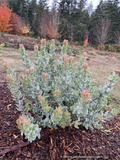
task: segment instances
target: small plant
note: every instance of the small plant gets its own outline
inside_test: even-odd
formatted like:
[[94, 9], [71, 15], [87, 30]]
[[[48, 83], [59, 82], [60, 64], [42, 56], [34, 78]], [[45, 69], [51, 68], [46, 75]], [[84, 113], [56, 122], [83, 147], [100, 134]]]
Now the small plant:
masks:
[[114, 51], [114, 50], [113, 46], [109, 44], [108, 47], [108, 51]]
[[73, 45], [75, 43], [73, 41], [69, 41], [69, 45]]
[[64, 39], [63, 45], [61, 48], [60, 58], [56, 61], [55, 44], [54, 38], [51, 42], [49, 52], [47, 51], [46, 46], [46, 39], [42, 39], [41, 44], [40, 53], [39, 53], [37, 44], [34, 48], [35, 50], [34, 58], [34, 62], [31, 62], [22, 43], [20, 46], [20, 52], [22, 57], [25, 70], [24, 74], [20, 73], [18, 77], [10, 67], [8, 63], [4, 63], [4, 67], [6, 68], [7, 72], [7, 79], [9, 83], [9, 88], [16, 102], [17, 108], [22, 114], [17, 121], [18, 127], [25, 135], [27, 139], [31, 142], [36, 139], [36, 137], [40, 138], [40, 131], [41, 126], [46, 127], [46, 126], [57, 129], [59, 127], [65, 128], [67, 126], [79, 128], [79, 125], [83, 125], [86, 129], [95, 127], [99, 129], [102, 128], [102, 122], [112, 119], [112, 111], [103, 111], [103, 108], [108, 107], [107, 104], [108, 101], [107, 98], [119, 78], [115, 73], [109, 76], [108, 81], [104, 84], [103, 89], [101, 86], [98, 88], [95, 82], [90, 78], [90, 74], [88, 69], [88, 65], [86, 62], [86, 58], [87, 54], [85, 52], [79, 62], [76, 62], [74, 56], [68, 56], [66, 50], [67, 52], [68, 41]]
[[84, 43], [81, 39], [79, 42], [80, 47], [79, 45], [79, 47], [83, 48]]
[[17, 43], [20, 44], [21, 42], [21, 38], [19, 38], [18, 40], [17, 38]]
[[78, 49], [74, 47], [75, 48], [72, 48], [73, 51], [78, 52]]
[[56, 38], [55, 40], [55, 45], [58, 46], [60, 45], [60, 43]]
[[34, 45], [37, 43], [34, 41], [31, 43]]
[[46, 48], [48, 52], [50, 51], [50, 47], [51, 41], [47, 41], [46, 44]]
[[100, 130], [107, 135], [110, 135], [108, 134], [112, 131], [108, 130]]
[[73, 54], [73, 53], [71, 49], [70, 48], [67, 52], [71, 54], [72, 56]]
[[4, 47], [9, 47], [9, 46], [8, 42], [4, 42]]
[[[1, 50], [3, 50], [1, 49], [5, 46], [4, 42], [3, 44], [0, 44], [0, 49]], [[0, 51], [0, 53], [2, 52]], [[1, 58], [1, 55], [0, 56]]]
[[108, 104], [108, 106], [111, 101], [112, 103], [112, 100], [110, 96], [107, 97]]
[[39, 43], [40, 41], [40, 36], [37, 37], [38, 41]]
[[14, 43], [14, 39], [10, 38], [12, 39], [9, 39], [10, 44], [11, 43]]
[[34, 33], [35, 32], [29, 31], [29, 36], [32, 37], [33, 37]]
[[0, 44], [0, 50], [2, 50], [2, 48], [6, 45], [4, 43], [2, 44]]
[[105, 46], [103, 45], [98, 45], [97, 49], [100, 50], [104, 50], [105, 48]]
[[80, 42], [76, 41], [75, 40], [74, 45], [78, 46], [80, 44], [78, 43]]

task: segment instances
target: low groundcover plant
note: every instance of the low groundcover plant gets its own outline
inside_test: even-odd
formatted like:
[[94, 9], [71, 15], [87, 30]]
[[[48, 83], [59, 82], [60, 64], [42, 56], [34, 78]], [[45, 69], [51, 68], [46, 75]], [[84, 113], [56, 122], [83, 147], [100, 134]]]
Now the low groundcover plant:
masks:
[[54, 38], [51, 42], [49, 54], [46, 48], [46, 39], [42, 39], [40, 52], [38, 51], [38, 47], [39, 46], [35, 45], [34, 50], [34, 62], [31, 62], [25, 49], [21, 43], [20, 46], [20, 51], [23, 61], [25, 69], [24, 74], [16, 75], [7, 62], [4, 63], [4, 67], [6, 68], [7, 72], [7, 79], [9, 83], [9, 88], [12, 94], [17, 106], [18, 111], [22, 114], [17, 121], [18, 127], [25, 135], [27, 139], [31, 142], [36, 139], [36, 137], [40, 138], [40, 134], [41, 126], [44, 127], [48, 126], [48, 127], [57, 129], [59, 127], [64, 127], [68, 126], [78, 128], [79, 125], [83, 125], [86, 129], [95, 127], [99, 129], [102, 128], [102, 123], [106, 120], [110, 120], [112, 117], [112, 111], [106, 111], [105, 108], [107, 108], [107, 98], [117, 81], [119, 77], [114, 73], [108, 77], [108, 81], [104, 84], [103, 88], [97, 86], [96, 82], [90, 78], [90, 74], [88, 69], [88, 65], [86, 62], [86, 58], [87, 54], [84, 52], [82, 57], [78, 63], [73, 56], [68, 56], [66, 52], [68, 44], [68, 40], [64, 40], [63, 45], [61, 48], [60, 58], [56, 61], [55, 44]]

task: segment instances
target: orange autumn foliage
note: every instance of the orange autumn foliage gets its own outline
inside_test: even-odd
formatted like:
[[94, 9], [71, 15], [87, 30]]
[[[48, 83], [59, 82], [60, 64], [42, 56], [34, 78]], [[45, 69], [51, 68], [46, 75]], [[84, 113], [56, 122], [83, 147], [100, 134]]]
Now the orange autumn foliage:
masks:
[[20, 17], [15, 13], [11, 13], [10, 21], [10, 25], [11, 23], [12, 25], [11, 29], [12, 27], [12, 31], [9, 32], [15, 34], [20, 34], [20, 28], [22, 24]]
[[30, 30], [30, 26], [25, 24], [24, 21], [25, 20], [22, 20], [20, 16], [19, 16], [15, 13], [11, 13], [10, 24], [12, 24], [12, 29], [11, 33], [18, 34], [22, 34], [20, 33], [24, 34], [28, 33]]
[[27, 34], [30, 30], [30, 26], [28, 25], [26, 25], [23, 23], [20, 29], [22, 34]]
[[88, 47], [87, 46], [89, 45], [88, 41], [88, 37], [84, 42], [84, 46]]
[[9, 5], [5, 2], [3, 2], [2, 4], [1, 2], [0, 9], [0, 31], [4, 32], [5, 31], [9, 31], [13, 29], [9, 28], [10, 27], [13, 25], [9, 24], [10, 17], [11, 15], [11, 11], [13, 11], [6, 6]]
[[104, 50], [105, 48], [105, 46], [104, 45], [100, 46], [102, 45], [98, 45], [97, 49], [98, 47], [98, 50]]
[[46, 36], [50, 38], [51, 40], [51, 38], [56, 39], [60, 38], [61, 36], [57, 31], [57, 29], [56, 31], [51, 21], [47, 24], [49, 25], [46, 25], [45, 29], [45, 33], [44, 37], [46, 37]]

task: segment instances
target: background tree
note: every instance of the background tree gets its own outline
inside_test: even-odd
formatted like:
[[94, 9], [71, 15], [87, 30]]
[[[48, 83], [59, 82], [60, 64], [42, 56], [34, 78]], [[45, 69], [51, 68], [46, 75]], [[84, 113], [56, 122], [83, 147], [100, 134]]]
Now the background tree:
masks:
[[85, 0], [80, 0], [78, 4], [77, 3], [77, 8], [76, 12], [74, 16], [75, 21], [74, 22], [74, 38], [76, 41], [83, 42], [86, 31], [87, 30], [88, 30], [89, 19], [89, 15], [88, 11], [87, 6], [86, 7], [87, 1]]
[[115, 34], [115, 43], [120, 44], [120, 27], [119, 29]]
[[60, 5], [61, 12], [60, 16], [61, 20], [60, 31], [62, 31], [63, 38], [67, 38], [72, 41], [72, 40], [77, 41], [82, 41], [84, 38], [85, 31], [87, 30], [87, 26], [89, 17], [87, 9], [85, 8], [86, 4], [87, 1], [85, 0], [79, 0], [81, 1], [73, 0], [61, 0]]
[[37, 3], [36, 0], [32, 0], [29, 2], [28, 13], [28, 20], [30, 24], [31, 28], [32, 31], [34, 27], [35, 16], [36, 14]]
[[[39, 0], [37, 5], [36, 8], [36, 12], [34, 18], [34, 22], [33, 27], [34, 35], [40, 35], [40, 30], [41, 32], [40, 27], [41, 29], [40, 25], [42, 25], [40, 22], [42, 18], [42, 23], [44, 21], [42, 17], [44, 15], [42, 15], [45, 9], [46, 10], [48, 11], [48, 3], [47, 5], [48, 0]], [[42, 34], [43, 36], [43, 33]]]
[[13, 10], [12, 11], [21, 17], [26, 17], [27, 8], [28, 8], [26, 5], [26, 0], [8, 0], [9, 7]]
[[102, 47], [104, 44], [110, 40], [110, 31], [111, 21], [107, 18], [103, 19], [102, 19], [101, 23], [97, 28], [95, 32], [96, 38], [97, 39], [95, 39], [98, 44]]
[[114, 43], [115, 39], [115, 35], [116, 31], [118, 31], [120, 27], [120, 18], [119, 5], [120, 1], [116, 0], [108, 0], [108, 2], [106, 4], [106, 8], [103, 10], [105, 10], [105, 14], [106, 14], [109, 20], [111, 20], [111, 34], [113, 38], [112, 38], [110, 42], [113, 43]]
[[120, 25], [120, 12], [119, 1], [117, 0], [109, 0], [105, 1], [101, 0], [95, 11], [93, 12], [90, 18], [89, 29], [90, 35], [90, 39], [91, 43], [93, 43], [94, 37], [94, 32], [99, 24], [100, 24], [102, 19], [104, 18], [108, 18], [111, 22], [111, 34], [112, 38], [111, 39], [108, 43], [114, 43], [115, 38], [115, 34], [118, 29], [119, 29]]
[[46, 37], [46, 26], [48, 26], [50, 20], [50, 16], [48, 10], [49, 9], [45, 9], [42, 14], [39, 20], [38, 31], [38, 35], [41, 37]]
[[54, 38], [52, 39], [57, 39], [61, 37], [57, 30], [56, 30], [52, 21], [48, 21], [50, 22], [46, 25], [45, 30], [45, 36], [43, 37], [47, 38], [47, 37], [51, 39]]
[[50, 16], [50, 20], [48, 24], [45, 29], [46, 29], [46, 36], [49, 36], [47, 37], [57, 39], [61, 37], [60, 33], [58, 33], [58, 31], [60, 23], [60, 11], [58, 9], [57, 5], [57, 1], [55, 0], [53, 2], [52, 8], [49, 14]]
[[102, 18], [104, 17], [103, 14], [103, 2], [104, 4], [103, 0], [100, 0], [100, 1], [97, 7], [93, 13], [91, 15], [88, 29], [89, 31], [89, 42], [93, 44], [94, 42], [95, 37], [94, 33], [97, 27], [101, 22]]
[[22, 23], [21, 19], [17, 14], [12, 12], [11, 15], [9, 23], [13, 26], [11, 26], [12, 30], [11, 29], [10, 33], [15, 34], [20, 34], [20, 29], [22, 25]]
[[13, 10], [11, 10], [6, 6], [9, 5], [5, 2], [3, 2], [2, 4], [1, 2], [0, 9], [0, 31], [5, 32], [5, 31], [9, 31], [12, 29], [10, 27], [13, 25], [9, 24], [9, 22], [11, 15], [11, 11]]

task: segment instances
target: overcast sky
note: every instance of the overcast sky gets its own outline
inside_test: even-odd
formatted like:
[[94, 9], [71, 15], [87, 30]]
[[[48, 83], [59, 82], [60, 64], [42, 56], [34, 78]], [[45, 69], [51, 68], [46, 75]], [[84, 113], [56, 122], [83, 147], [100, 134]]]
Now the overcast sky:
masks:
[[88, 0], [88, 4], [89, 3], [92, 1], [94, 8], [96, 8], [100, 1], [101, 0]]
[[[92, 1], [94, 8], [95, 9], [97, 5], [98, 5], [100, 0], [87, 0], [88, 4]], [[53, 0], [50, 0], [50, 4], [51, 4]]]

